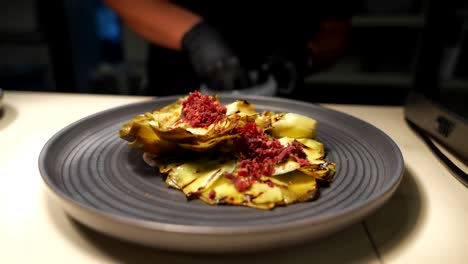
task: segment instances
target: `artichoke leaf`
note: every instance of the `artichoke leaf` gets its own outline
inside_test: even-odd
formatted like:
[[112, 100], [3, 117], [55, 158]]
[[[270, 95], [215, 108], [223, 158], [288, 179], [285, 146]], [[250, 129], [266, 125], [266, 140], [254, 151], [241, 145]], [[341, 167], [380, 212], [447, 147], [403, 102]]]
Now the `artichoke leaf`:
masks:
[[[203, 187], [204, 188], [210, 184], [209, 179], [214, 180], [217, 174], [224, 174], [225, 171], [232, 172], [236, 165], [236, 161], [233, 159], [219, 160], [221, 159], [211, 159], [205, 156], [204, 158], [198, 159], [184, 163], [173, 168], [167, 172], [166, 183], [171, 186], [176, 186], [176, 188], [184, 191], [187, 195], [191, 195], [193, 191]], [[192, 185], [191, 188], [187, 186]]]
[[300, 138], [302, 139], [297, 139], [297, 141], [303, 144], [303, 150], [306, 154], [307, 155], [307, 159], [311, 162], [313, 162], [313, 160], [322, 159], [325, 157], [325, 151], [324, 144], [316, 140], [309, 138]]
[[311, 200], [315, 198], [317, 194], [317, 185], [316, 180], [312, 177], [299, 171], [294, 171], [289, 173], [279, 175], [272, 177], [271, 181], [276, 185], [280, 187], [283, 193], [283, 203], [287, 205], [292, 203], [299, 202], [303, 202]]
[[313, 164], [309, 166], [305, 166], [298, 169], [300, 171], [316, 179], [323, 180], [323, 181], [332, 182], [335, 174], [336, 168], [336, 164], [332, 162], [327, 162], [323, 160], [322, 160], [320, 164]]
[[315, 132], [317, 124], [316, 120], [306, 116], [294, 113], [280, 113], [269, 117], [271, 120], [271, 127], [267, 131], [271, 136], [278, 138], [284, 137], [299, 138], [315, 138]]
[[158, 156], [152, 153], [146, 152], [143, 155], [143, 159], [149, 166], [154, 167], [159, 169], [159, 172], [164, 174], [167, 173], [173, 169], [187, 162], [188, 161], [186, 161], [182, 159], [177, 159], [174, 157], [169, 156], [161, 157]]
[[323, 159], [325, 154], [324, 145], [324, 144], [314, 139], [308, 138], [297, 138], [287, 137], [283, 137], [278, 139], [280, 143], [284, 146], [290, 144], [295, 140], [301, 143], [303, 151], [306, 153], [308, 161], [312, 161], [318, 159]]
[[278, 164], [277, 163], [274, 169], [273, 176], [278, 175], [284, 174], [297, 170], [302, 166], [292, 158], [290, 158], [286, 161]]
[[152, 111], [150, 114], [151, 118], [161, 127], [159, 128], [163, 130], [167, 129], [177, 123], [181, 118], [182, 104], [183, 100], [179, 98], [179, 99], [174, 102], [173, 103], [166, 106], [157, 110]]
[[[295, 140], [302, 144], [302, 148], [307, 156], [307, 160], [312, 164], [320, 164], [324, 162], [323, 160], [324, 152], [323, 144], [313, 139], [298, 139], [287, 137], [282, 138], [278, 139], [283, 146], [289, 145]], [[290, 157], [290, 158], [283, 162], [276, 165], [274, 171], [272, 175], [274, 176], [276, 175], [285, 174], [299, 169], [303, 166], [298, 163], [294, 158]]]
[[293, 172], [273, 177], [262, 177], [262, 181], [256, 182], [252, 184], [251, 188], [243, 192], [239, 192], [235, 187], [230, 180], [224, 177], [219, 177], [216, 182], [199, 194], [199, 198], [207, 203], [212, 205], [217, 204], [241, 205], [259, 209], [271, 209], [278, 205], [286, 205], [298, 202], [304, 202], [315, 198], [317, 193], [317, 185], [314, 178], [298, 171]]
[[225, 142], [237, 136], [235, 135], [225, 135], [223, 136], [217, 137], [210, 140], [206, 142], [184, 143], [179, 143], [178, 145], [183, 148], [186, 149], [198, 152], [206, 152], [216, 149], [214, 148], [222, 147], [222, 149], [227, 149], [224, 151], [231, 150], [232, 148], [232, 143]]
[[204, 142], [212, 139], [218, 137], [228, 134], [237, 126], [238, 120], [234, 118], [227, 117], [220, 121], [212, 124], [206, 128], [192, 128], [184, 126], [179, 126], [167, 129], [161, 129], [161, 126], [153, 126], [157, 135], [164, 140], [182, 142]]
[[196, 135], [198, 140], [202, 140], [202, 141], [206, 140], [211, 139], [220, 135], [223, 135], [229, 132], [237, 126], [238, 122], [237, 118], [230, 117], [226, 117], [221, 120], [217, 122], [212, 124], [207, 128], [203, 128], [195, 127], [197, 128], [190, 127], [186, 128], [187, 130], [188, 131], [194, 135]]
[[210, 186], [214, 184], [219, 178], [224, 178], [225, 172], [232, 173], [237, 165], [236, 160], [229, 160], [222, 163], [218, 163], [218, 165], [214, 164], [213, 168], [217, 167], [219, 168], [204, 173], [200, 173], [196, 179], [192, 182], [184, 187], [182, 190], [186, 196], [198, 195], [205, 190], [210, 188]]
[[127, 141], [128, 146], [138, 149], [142, 150], [144, 152], [148, 152], [156, 154], [160, 154], [164, 152], [171, 152], [176, 151], [179, 149], [175, 143], [165, 140], [161, 139], [155, 132], [149, 124], [148, 118], [144, 115], [139, 115], [129, 122], [123, 125], [119, 131], [119, 136], [123, 139]]
[[230, 116], [235, 115], [237, 115], [241, 117], [248, 116], [256, 116], [259, 114], [255, 109], [255, 105], [251, 104], [244, 100], [236, 100], [236, 101], [227, 105], [226, 106], [227, 112], [226, 110], [226, 115]]
[[239, 192], [231, 181], [225, 177], [219, 177], [217, 181], [209, 188], [200, 193], [199, 198], [205, 202], [212, 205], [218, 204], [241, 205], [259, 209], [270, 209], [274, 207], [276, 203], [281, 203], [282, 199], [282, 194], [278, 187], [275, 186], [271, 187], [266, 183], [258, 182], [253, 183], [250, 189], [244, 192]]

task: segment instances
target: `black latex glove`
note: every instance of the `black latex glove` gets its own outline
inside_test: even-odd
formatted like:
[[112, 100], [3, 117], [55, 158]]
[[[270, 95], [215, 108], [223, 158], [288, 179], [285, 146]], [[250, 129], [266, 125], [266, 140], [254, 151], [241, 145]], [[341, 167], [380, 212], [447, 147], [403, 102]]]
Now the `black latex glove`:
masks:
[[280, 94], [286, 95], [291, 93], [296, 89], [303, 85], [303, 78], [316, 69], [317, 65], [315, 57], [312, 51], [299, 43], [298, 45], [278, 49], [267, 58], [263, 67], [267, 72], [273, 76], [277, 83]]
[[182, 48], [187, 53], [189, 58], [196, 73], [207, 86], [212, 90], [226, 90], [241, 89], [250, 86], [250, 82], [246, 72], [241, 68], [238, 57], [232, 51], [219, 33], [211, 26], [204, 22], [200, 22], [187, 32], [182, 39]]

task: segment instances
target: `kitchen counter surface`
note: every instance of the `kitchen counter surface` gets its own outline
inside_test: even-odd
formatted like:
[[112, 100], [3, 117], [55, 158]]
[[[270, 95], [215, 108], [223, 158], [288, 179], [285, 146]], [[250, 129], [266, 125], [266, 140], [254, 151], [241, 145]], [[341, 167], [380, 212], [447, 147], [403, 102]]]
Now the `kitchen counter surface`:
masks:
[[468, 189], [455, 179], [404, 121], [402, 107], [353, 105], [323, 105], [362, 119], [381, 129], [395, 141], [401, 150], [405, 161], [405, 171], [401, 184], [392, 198], [373, 214], [362, 221], [345, 229], [317, 241], [312, 241], [289, 248], [251, 254], [236, 254], [217, 255], [180, 253], [145, 247], [111, 238], [84, 227], [67, 215], [51, 198], [38, 170], [38, 156], [46, 141], [62, 128], [79, 119], [100, 111], [125, 104], [150, 100], [150, 97], [109, 95], [68, 94], [37, 92], [17, 92], [6, 90], [3, 99], [3, 110], [0, 121], [0, 215], [0, 263], [150, 263], [360, 263], [467, 263], [468, 257], [465, 240], [468, 236]]

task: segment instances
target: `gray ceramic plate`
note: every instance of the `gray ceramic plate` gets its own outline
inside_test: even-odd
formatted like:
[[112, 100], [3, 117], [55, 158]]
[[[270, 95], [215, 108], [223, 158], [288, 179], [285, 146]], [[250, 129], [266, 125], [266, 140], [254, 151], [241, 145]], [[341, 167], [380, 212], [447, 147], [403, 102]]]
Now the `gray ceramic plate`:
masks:
[[[294, 112], [312, 117], [319, 121], [317, 133], [318, 139], [326, 144], [327, 159], [337, 163], [337, 171], [334, 182], [328, 187], [322, 189], [318, 200], [281, 207], [269, 211], [233, 206], [210, 206], [199, 200], [187, 200], [182, 192], [167, 187], [159, 174], [143, 162], [139, 152], [126, 146], [125, 142], [117, 137], [120, 126], [140, 113], [161, 107], [174, 101], [178, 97], [164, 97], [151, 101], [123, 106], [98, 113], [78, 121], [60, 131], [46, 143], [39, 157], [39, 166], [43, 179], [58, 202], [68, 214], [82, 223], [96, 230], [121, 239], [172, 250], [221, 252], [227, 250], [231, 252], [272, 248], [321, 237], [350, 225], [364, 218], [389, 199], [396, 189], [401, 179], [404, 167], [400, 150], [388, 136], [370, 124], [342, 113], [315, 105], [296, 101], [274, 98], [252, 97], [243, 98], [256, 105], [258, 110], [271, 110], [279, 112]], [[221, 103], [228, 103], [238, 98], [221, 96]]]

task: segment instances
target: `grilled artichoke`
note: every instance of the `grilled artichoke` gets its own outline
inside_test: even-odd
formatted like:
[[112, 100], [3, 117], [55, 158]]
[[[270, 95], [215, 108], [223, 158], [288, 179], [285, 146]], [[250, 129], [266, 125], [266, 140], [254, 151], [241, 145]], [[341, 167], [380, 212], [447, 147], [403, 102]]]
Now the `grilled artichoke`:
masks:
[[[248, 190], [240, 192], [225, 174], [234, 172], [239, 166], [239, 159], [233, 155], [224, 155], [210, 154], [191, 160], [179, 161], [163, 160], [155, 156], [145, 158], [147, 163], [160, 169], [161, 173], [167, 174], [166, 185], [180, 190], [189, 198], [197, 197], [209, 204], [223, 204], [240, 205], [260, 209], [271, 209], [277, 205], [286, 205], [298, 202], [303, 202], [314, 199], [318, 193], [316, 179], [331, 182], [335, 171], [335, 164], [323, 161], [323, 147], [314, 148], [322, 144], [313, 140], [305, 140], [306, 144], [309, 143], [307, 154], [307, 159], [311, 162], [311, 166], [301, 166], [291, 158], [286, 161], [277, 165], [272, 176], [262, 176], [259, 181], [254, 182]], [[291, 138], [283, 138], [282, 141], [287, 142]]]
[[[315, 198], [318, 192], [317, 181], [332, 182], [335, 171], [335, 164], [324, 159], [325, 153], [323, 144], [315, 139], [316, 120], [305, 116], [293, 113], [276, 113], [269, 111], [258, 113], [254, 105], [243, 100], [239, 100], [225, 106], [220, 105], [217, 97], [202, 96], [198, 93], [178, 100], [165, 107], [139, 115], [122, 126], [118, 135], [127, 142], [129, 146], [141, 150], [144, 154], [144, 159], [149, 166], [157, 167], [161, 173], [166, 174], [166, 185], [180, 190], [189, 198], [196, 197], [209, 204], [224, 204], [239, 205], [262, 209], [270, 209], [278, 205], [286, 205], [297, 202], [304, 202]], [[197, 110], [201, 113], [208, 112], [211, 122], [195, 125], [187, 116], [205, 122], [205, 116], [199, 116]], [[196, 101], [196, 111], [186, 108], [189, 100]], [[240, 143], [244, 144], [243, 148], [249, 151], [244, 153], [239, 148]], [[202, 106], [198, 105], [207, 102], [216, 106]], [[255, 168], [271, 166], [271, 168], [260, 170]], [[199, 153], [195, 155], [184, 155], [188, 153]]]
[[181, 112], [183, 99], [179, 99], [173, 103], [160, 109], [138, 115], [135, 118], [123, 125], [119, 132], [119, 137], [129, 142], [129, 146], [142, 150], [142, 151], [160, 155], [167, 152], [177, 152], [183, 149], [201, 152], [207, 152], [213, 150], [227, 141], [227, 140], [236, 136], [232, 131], [237, 126], [253, 120], [258, 116], [253, 105], [243, 100], [236, 101], [226, 106], [227, 110], [225, 118], [207, 127], [192, 127], [182, 120]]

